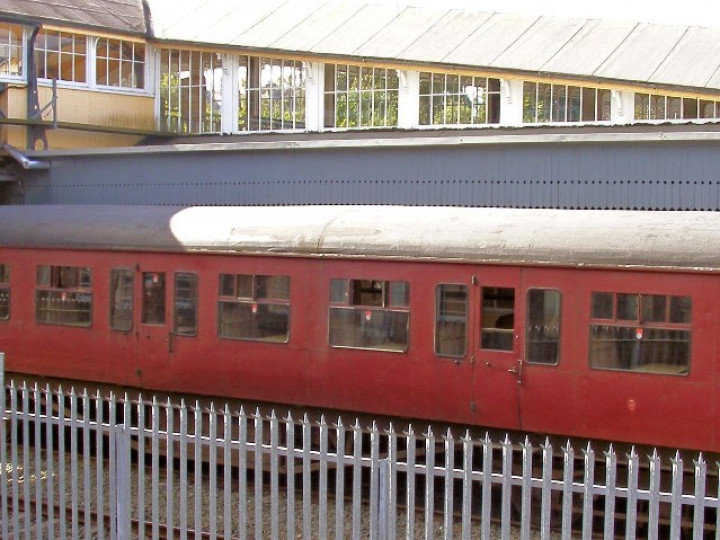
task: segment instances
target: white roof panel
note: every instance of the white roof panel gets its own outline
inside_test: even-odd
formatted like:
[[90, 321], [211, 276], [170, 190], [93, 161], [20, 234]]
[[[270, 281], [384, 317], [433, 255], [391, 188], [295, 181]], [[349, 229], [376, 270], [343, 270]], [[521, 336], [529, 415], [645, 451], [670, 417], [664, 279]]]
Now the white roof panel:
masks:
[[584, 75], [592, 75], [604, 63], [628, 36], [637, 25], [637, 23], [618, 21], [610, 21], [588, 20], [579, 31], [552, 56], [542, 67], [543, 71], [555, 73], [562, 73]]
[[330, 2], [322, 6], [298, 24], [278, 40], [271, 44], [272, 48], [288, 50], [312, 50], [316, 44], [321, 41], [335, 30], [348, 27], [346, 23], [363, 7], [356, 4]]
[[574, 19], [562, 19], [547, 17], [542, 17], [530, 27], [507, 49], [494, 60], [493, 65], [499, 67], [538, 71], [542, 69], [544, 64], [582, 28], [584, 20]]
[[718, 59], [720, 59], [720, 41], [717, 30], [705, 28], [694, 27], [689, 29], [672, 52], [651, 76], [650, 82], [682, 84], [687, 86], [704, 87], [712, 80], [718, 69]]
[[386, 26], [402, 12], [404, 8], [393, 5], [381, 6], [364, 6], [356, 10], [354, 17], [332, 31], [312, 47], [312, 52], [323, 54], [337, 54], [350, 55], [373, 38], [382, 28]]
[[450, 10], [429, 29], [421, 35], [400, 54], [399, 58], [411, 60], [423, 58], [431, 62], [439, 62], [454, 51], [464, 41], [476, 31], [491, 17], [492, 13], [485, 13], [469, 12], [461, 10]]
[[[256, 24], [238, 35], [233, 41], [233, 45], [244, 45], [257, 48], [269, 48], [277, 41], [290, 32], [319, 9], [325, 2], [321, 0], [306, 0], [298, 1], [292, 0], [281, 4], [274, 10]], [[241, 16], [242, 10], [237, 12]]]
[[687, 30], [688, 27], [664, 25], [652, 25], [645, 24], [637, 26], [615, 52], [595, 73], [598, 77], [634, 81], [648, 81], [652, 75], [673, 50]]
[[438, 10], [430, 8], [419, 8], [409, 7], [400, 12], [397, 16], [378, 32], [367, 42], [355, 50], [354, 54], [359, 56], [394, 59], [399, 57], [403, 50], [413, 43], [444, 15], [447, 10]]
[[484, 66], [492, 66], [495, 60], [518, 40], [536, 21], [538, 17], [526, 17], [521, 15], [496, 13], [486, 19], [477, 30], [454, 50], [445, 57], [444, 61], [449, 63]]

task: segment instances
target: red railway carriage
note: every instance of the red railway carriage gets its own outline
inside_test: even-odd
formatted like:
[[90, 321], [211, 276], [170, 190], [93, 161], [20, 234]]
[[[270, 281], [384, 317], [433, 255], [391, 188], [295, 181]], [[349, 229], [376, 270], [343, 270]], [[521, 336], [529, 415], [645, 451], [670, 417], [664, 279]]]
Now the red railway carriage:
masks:
[[302, 405], [546, 433], [719, 451], [717, 346], [720, 287], [720, 214], [690, 213], [382, 207], [191, 208], [72, 205], [0, 207], [0, 351], [5, 352], [7, 371], [169, 391]]

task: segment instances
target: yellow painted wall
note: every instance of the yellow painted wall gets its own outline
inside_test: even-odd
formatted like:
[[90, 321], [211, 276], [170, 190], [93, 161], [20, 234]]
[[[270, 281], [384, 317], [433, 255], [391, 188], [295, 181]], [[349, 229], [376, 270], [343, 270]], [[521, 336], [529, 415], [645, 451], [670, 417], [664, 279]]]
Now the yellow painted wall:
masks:
[[[79, 89], [58, 88], [57, 117], [58, 122], [64, 122], [114, 128], [125, 128], [151, 131], [155, 130], [154, 112], [154, 101], [152, 97], [127, 95]], [[142, 139], [142, 135], [132, 135], [62, 129], [55, 130], [47, 129], [48, 147], [57, 149], [123, 146], [136, 145]], [[0, 97], [0, 109], [9, 118], [26, 119], [26, 95], [27, 91], [25, 87], [10, 87]], [[26, 127], [3, 125], [0, 129], [0, 138], [16, 147], [26, 149]], [[51, 101], [52, 89], [48, 87], [40, 87], [38, 93], [41, 108]], [[45, 121], [52, 121], [52, 113], [50, 109], [42, 116]]]
[[[58, 88], [58, 96], [57, 109], [59, 122], [66, 122], [97, 125], [112, 127], [151, 130], [155, 130], [154, 109], [154, 98], [150, 96], [138, 95], [131, 95], [103, 92], [95, 90]], [[52, 96], [52, 88], [43, 86], [39, 88], [38, 93], [41, 107], [50, 101]], [[51, 115], [44, 118], [50, 121]]]

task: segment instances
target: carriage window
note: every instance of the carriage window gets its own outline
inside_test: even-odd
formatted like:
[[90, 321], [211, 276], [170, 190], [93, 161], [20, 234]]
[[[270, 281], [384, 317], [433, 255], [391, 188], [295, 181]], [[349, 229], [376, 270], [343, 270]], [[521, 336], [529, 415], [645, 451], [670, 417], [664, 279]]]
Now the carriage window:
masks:
[[227, 338], [279, 343], [287, 343], [289, 339], [290, 295], [290, 276], [220, 274], [219, 279], [218, 324], [218, 333], [221, 338]]
[[482, 349], [513, 351], [514, 325], [515, 293], [514, 288], [482, 287], [482, 324], [481, 345]]
[[87, 327], [91, 325], [92, 296], [91, 269], [86, 267], [54, 266], [37, 266], [36, 281], [36, 320], [40, 323]]
[[527, 294], [526, 358], [528, 362], [542, 364], [557, 364], [559, 360], [561, 296], [558, 290], [530, 289]]
[[686, 296], [648, 295], [639, 294], [594, 292], [592, 296], [589, 354], [590, 364], [592, 368], [668, 374], [687, 374], [689, 369], [691, 342], [691, 298]]
[[165, 324], [165, 273], [161, 272], [145, 272], [143, 275], [143, 293], [142, 316], [142, 323], [152, 325], [161, 325]]
[[134, 274], [133, 270], [127, 269], [112, 269], [110, 275], [110, 327], [114, 330], [126, 332], [132, 330], [133, 308], [133, 302]]
[[10, 286], [9, 283], [9, 266], [5, 264], [0, 264], [0, 320], [5, 320], [9, 319]]
[[440, 356], [462, 357], [466, 354], [468, 302], [468, 293], [466, 285], [448, 284], [439, 284], [436, 289], [435, 347], [435, 353]]
[[186, 336], [197, 336], [197, 275], [193, 273], [175, 273], [175, 280], [173, 318], [174, 323], [173, 332], [175, 335]]
[[332, 279], [330, 283], [329, 331], [329, 342], [331, 346], [401, 352], [407, 351], [409, 340], [409, 284], [405, 282], [370, 280]]

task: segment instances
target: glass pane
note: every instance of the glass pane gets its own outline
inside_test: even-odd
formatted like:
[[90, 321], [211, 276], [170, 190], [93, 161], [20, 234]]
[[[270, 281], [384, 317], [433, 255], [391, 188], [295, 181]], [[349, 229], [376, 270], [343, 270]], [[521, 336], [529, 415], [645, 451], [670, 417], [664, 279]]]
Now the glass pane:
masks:
[[348, 290], [349, 280], [343, 279], [330, 279], [330, 302], [347, 304], [349, 299]]
[[284, 304], [245, 302], [219, 302], [219, 337], [279, 343], [287, 343], [289, 339], [289, 327], [290, 305]]
[[290, 278], [287, 276], [256, 276], [257, 285], [256, 298], [261, 299], [277, 299], [290, 300]]
[[467, 287], [463, 285], [439, 285], [436, 290], [435, 352], [437, 355], [444, 356], [461, 357], [466, 354], [468, 297]]
[[591, 318], [600, 319], [613, 319], [613, 293], [601, 293], [593, 292], [591, 302], [592, 303], [591, 310]]
[[560, 292], [553, 290], [529, 290], [527, 300], [527, 324], [526, 339], [527, 361], [532, 363], [557, 364], [559, 360], [560, 311], [561, 307]]
[[0, 319], [7, 320], [9, 317], [10, 289], [9, 284], [9, 266], [5, 264], [0, 264]]
[[127, 269], [112, 269], [110, 276], [110, 327], [115, 330], [122, 331], [130, 331], [132, 328], [133, 310], [133, 297], [134, 271]]
[[681, 324], [691, 324], [691, 317], [692, 305], [691, 298], [686, 296], [670, 296], [670, 303], [669, 322]]
[[235, 297], [235, 275], [229, 274], [220, 274], [219, 279], [219, 296], [231, 297]]
[[642, 319], [643, 322], [666, 322], [666, 311], [667, 297], [663, 295], [644, 295], [641, 297]]
[[10, 293], [10, 288], [5, 285], [0, 286], [0, 319], [5, 320], [9, 319]]
[[484, 349], [505, 350], [509, 351], [513, 350], [514, 327], [514, 308], [515, 290], [511, 288], [483, 287], [482, 292], [482, 326], [481, 347]]
[[70, 292], [58, 290], [36, 290], [36, 320], [40, 323], [75, 326], [89, 327], [91, 322], [92, 294], [88, 292]]
[[175, 294], [173, 312], [174, 327], [173, 331], [176, 335], [193, 336], [197, 334], [197, 287], [198, 279], [196, 274], [188, 273], [177, 273], [175, 276]]
[[165, 274], [157, 272], [147, 272], [143, 274], [143, 288], [142, 321], [143, 324], [150, 324], [161, 325], [165, 323]]
[[617, 320], [625, 320], [638, 321], [638, 294], [629, 294], [617, 293]]
[[528, 123], [532, 123], [536, 121], [537, 109], [537, 83], [524, 82], [523, 91], [523, 122]]
[[254, 299], [253, 288], [253, 275], [235, 275], [236, 281], [236, 289], [235, 294], [237, 298]]
[[590, 325], [590, 366], [596, 368], [631, 371], [635, 372], [669, 374], [688, 374], [690, 357], [690, 331], [652, 328], [639, 328], [604, 325]]
[[390, 301], [389, 305], [394, 306], [409, 306], [409, 283], [405, 282], [390, 282]]
[[382, 307], [384, 305], [383, 301], [385, 286], [386, 282], [373, 280], [351, 280], [351, 305], [372, 306]]
[[331, 307], [329, 313], [329, 342], [331, 346], [402, 352], [407, 351], [409, 331], [409, 312], [396, 312], [378, 309], [359, 309]]

